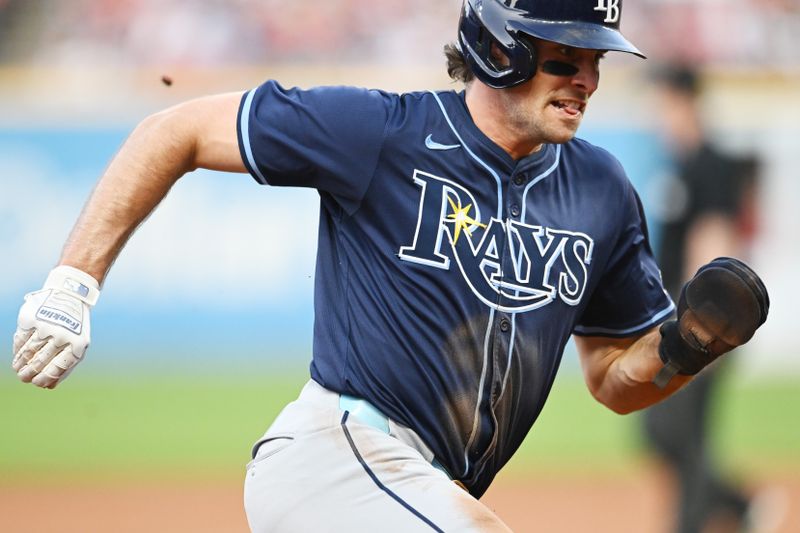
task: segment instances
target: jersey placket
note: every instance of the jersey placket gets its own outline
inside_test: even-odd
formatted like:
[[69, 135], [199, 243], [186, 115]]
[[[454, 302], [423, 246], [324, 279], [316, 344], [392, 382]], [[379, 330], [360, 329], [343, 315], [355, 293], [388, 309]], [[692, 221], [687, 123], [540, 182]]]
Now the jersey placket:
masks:
[[[474, 476], [479, 475], [485, 464], [492, 456], [496, 446], [498, 426], [495, 410], [504, 393], [512, 363], [516, 320], [516, 312], [493, 311], [487, 350], [491, 358], [488, 362], [487, 381], [482, 389], [481, 401], [486, 406], [481, 409], [479, 430], [469, 454], [472, 464], [470, 473]], [[521, 206], [524, 188], [528, 181], [526, 176], [513, 172], [510, 178], [505, 178], [503, 201], [503, 217], [507, 224], [510, 220], [519, 221], [523, 213]], [[500, 261], [504, 278], [508, 276], [513, 278], [516, 270], [515, 261], [507, 241], [500, 248]], [[504, 237], [506, 241], [511, 238], [507, 230]], [[503, 297], [498, 296], [498, 304]]]
[[[499, 335], [504, 342], [495, 343], [496, 348], [500, 348], [504, 353], [495, 353], [495, 367], [499, 371], [497, 380], [493, 381], [492, 392], [492, 411], [504, 393], [513, 357], [514, 339], [516, 327], [516, 312], [502, 312], [498, 314], [499, 326]], [[523, 213], [522, 204], [524, 187], [527, 182], [527, 176], [515, 170], [512, 174], [506, 187], [504, 198], [505, 218], [507, 223], [513, 220], [519, 222]], [[510, 252], [515, 247], [505, 246], [501, 263], [504, 277], [515, 278], [518, 267], [519, 259], [514, 257]], [[512, 239], [511, 233], [507, 232], [507, 239]]]
[[[514, 344], [516, 329], [516, 313], [503, 313], [500, 319], [500, 326], [501, 334], [507, 337], [507, 348], [502, 367], [502, 378], [499, 384], [499, 390], [493, 390], [493, 398], [492, 405], [494, 409], [504, 394], [514, 355]], [[506, 200], [507, 220], [521, 221], [525, 211], [522, 207], [525, 187], [528, 182], [528, 176], [515, 170], [511, 175], [510, 182], [505, 195]], [[509, 253], [503, 259], [503, 270], [504, 274], [515, 272], [518, 266], [519, 258], [515, 258]], [[511, 238], [510, 232], [508, 238]]]

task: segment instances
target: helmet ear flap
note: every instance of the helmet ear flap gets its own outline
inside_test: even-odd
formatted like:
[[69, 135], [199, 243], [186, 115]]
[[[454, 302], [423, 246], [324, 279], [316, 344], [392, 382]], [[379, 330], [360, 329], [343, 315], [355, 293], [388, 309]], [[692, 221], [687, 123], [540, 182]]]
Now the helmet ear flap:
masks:
[[482, 30], [486, 42], [482, 46], [485, 51], [486, 62], [495, 72], [500, 73], [509, 69], [510, 68], [511, 58], [506, 52], [502, 46], [497, 40], [492, 38], [488, 31]]
[[517, 58], [512, 62], [517, 64], [516, 70], [524, 77], [523, 82], [529, 80], [535, 76], [538, 68], [538, 56], [534, 42], [528, 36], [519, 34], [515, 31], [515, 41], [517, 45]]
[[[516, 86], [532, 78], [537, 69], [536, 52], [533, 43], [521, 33], [509, 27], [504, 27], [502, 35], [495, 35], [490, 28], [484, 25], [474, 10], [470, 9], [469, 2], [465, 0], [459, 27], [459, 47], [465, 60], [473, 73], [480, 81], [493, 88], [506, 88]], [[493, 45], [506, 57], [506, 61], [499, 60], [494, 54]]]

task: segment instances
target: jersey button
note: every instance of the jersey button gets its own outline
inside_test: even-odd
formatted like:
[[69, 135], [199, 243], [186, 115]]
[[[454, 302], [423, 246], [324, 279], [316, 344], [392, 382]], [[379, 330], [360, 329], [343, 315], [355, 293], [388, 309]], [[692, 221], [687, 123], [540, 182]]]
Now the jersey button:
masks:
[[520, 209], [518, 205], [512, 205], [510, 208], [510, 212], [513, 217], [516, 217], [520, 215]]
[[507, 332], [510, 328], [510, 323], [507, 319], [503, 318], [500, 323], [500, 328], [502, 332]]
[[524, 184], [525, 180], [523, 176], [517, 176], [513, 179], [513, 183], [518, 186], [522, 186]]

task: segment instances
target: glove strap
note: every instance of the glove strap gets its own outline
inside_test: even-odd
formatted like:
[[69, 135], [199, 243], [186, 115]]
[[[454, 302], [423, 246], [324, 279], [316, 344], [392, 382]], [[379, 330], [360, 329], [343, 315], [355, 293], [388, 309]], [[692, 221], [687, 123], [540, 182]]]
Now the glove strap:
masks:
[[667, 362], [659, 371], [653, 379], [652, 382], [660, 389], [664, 389], [676, 374], [678, 374], [680, 370], [676, 365], [671, 362]]
[[100, 293], [99, 283], [90, 275], [76, 268], [65, 265], [59, 265], [50, 272], [44, 285], [44, 289], [51, 289], [66, 292], [82, 301], [88, 305], [93, 306], [97, 303]]

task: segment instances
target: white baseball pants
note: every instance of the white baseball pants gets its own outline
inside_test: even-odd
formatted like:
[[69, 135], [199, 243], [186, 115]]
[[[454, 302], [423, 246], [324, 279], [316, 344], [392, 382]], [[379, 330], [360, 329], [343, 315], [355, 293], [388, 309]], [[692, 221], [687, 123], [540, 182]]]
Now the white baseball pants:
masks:
[[297, 400], [287, 405], [258, 443], [255, 458], [248, 464], [244, 491], [245, 509], [250, 527], [254, 532], [432, 532], [490, 532], [510, 530], [496, 515], [431, 464], [432, 454], [412, 430], [388, 420], [389, 433], [362, 421], [340, 408], [340, 396], [311, 380], [306, 384]]

